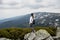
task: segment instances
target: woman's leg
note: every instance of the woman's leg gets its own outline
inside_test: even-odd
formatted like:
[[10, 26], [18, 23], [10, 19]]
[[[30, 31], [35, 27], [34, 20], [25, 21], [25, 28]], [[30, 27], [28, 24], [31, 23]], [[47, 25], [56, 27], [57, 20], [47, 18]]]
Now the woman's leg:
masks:
[[32, 30], [32, 32], [35, 32], [34, 25], [35, 24], [30, 24], [30, 26]]

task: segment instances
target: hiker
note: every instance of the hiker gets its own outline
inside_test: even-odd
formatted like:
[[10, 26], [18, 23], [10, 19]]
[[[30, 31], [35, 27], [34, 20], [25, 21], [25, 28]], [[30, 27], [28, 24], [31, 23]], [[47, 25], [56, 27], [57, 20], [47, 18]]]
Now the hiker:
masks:
[[33, 27], [34, 23], [35, 25], [35, 20], [34, 13], [31, 13], [30, 20], [29, 19], [29, 24], [32, 30], [32, 32], [36, 32], [35, 31]]

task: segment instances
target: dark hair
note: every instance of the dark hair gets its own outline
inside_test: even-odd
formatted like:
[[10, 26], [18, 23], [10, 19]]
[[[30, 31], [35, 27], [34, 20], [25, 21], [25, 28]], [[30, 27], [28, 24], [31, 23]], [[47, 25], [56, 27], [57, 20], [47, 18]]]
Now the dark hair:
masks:
[[33, 16], [33, 13], [31, 13], [31, 16]]

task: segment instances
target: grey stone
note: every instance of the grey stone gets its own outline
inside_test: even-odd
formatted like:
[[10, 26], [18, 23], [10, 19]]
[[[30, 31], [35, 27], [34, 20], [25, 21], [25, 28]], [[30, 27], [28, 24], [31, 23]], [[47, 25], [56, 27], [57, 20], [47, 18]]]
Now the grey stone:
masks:
[[27, 34], [24, 36], [24, 39], [26, 40], [33, 40], [36, 36], [34, 32], [32, 32]]
[[40, 29], [40, 30], [34, 33], [34, 32], [29, 33], [24, 36], [24, 39], [29, 40], [53, 40], [52, 36], [45, 30], [44, 29]]
[[10, 39], [4, 38], [0, 38], [0, 40], [12, 40]]

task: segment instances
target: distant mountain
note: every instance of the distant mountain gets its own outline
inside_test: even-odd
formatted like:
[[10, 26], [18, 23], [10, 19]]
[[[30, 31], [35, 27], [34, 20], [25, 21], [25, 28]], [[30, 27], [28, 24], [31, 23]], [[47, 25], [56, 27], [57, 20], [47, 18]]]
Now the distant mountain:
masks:
[[0, 24], [4, 22], [13, 20], [19, 18], [23, 17], [21, 16], [22, 17], [18, 16], [17, 17], [9, 18], [1, 20], [0, 19]]
[[[43, 12], [35, 12], [36, 22], [35, 26], [60, 26], [59, 23], [60, 25], [60, 13], [55, 13]], [[17, 27], [23, 27], [21, 28], [25, 27], [29, 27], [29, 20], [30, 14], [26, 14], [28, 15], [14, 17], [12, 18], [7, 19], [3, 20], [0, 21], [0, 28], [4, 28]]]
[[0, 28], [5, 28], [16, 27], [25, 27], [26, 25], [25, 26], [26, 22], [28, 24], [29, 17], [30, 15], [28, 13], [27, 15], [14, 17], [12, 18], [10, 18], [3, 20], [0, 21]]

